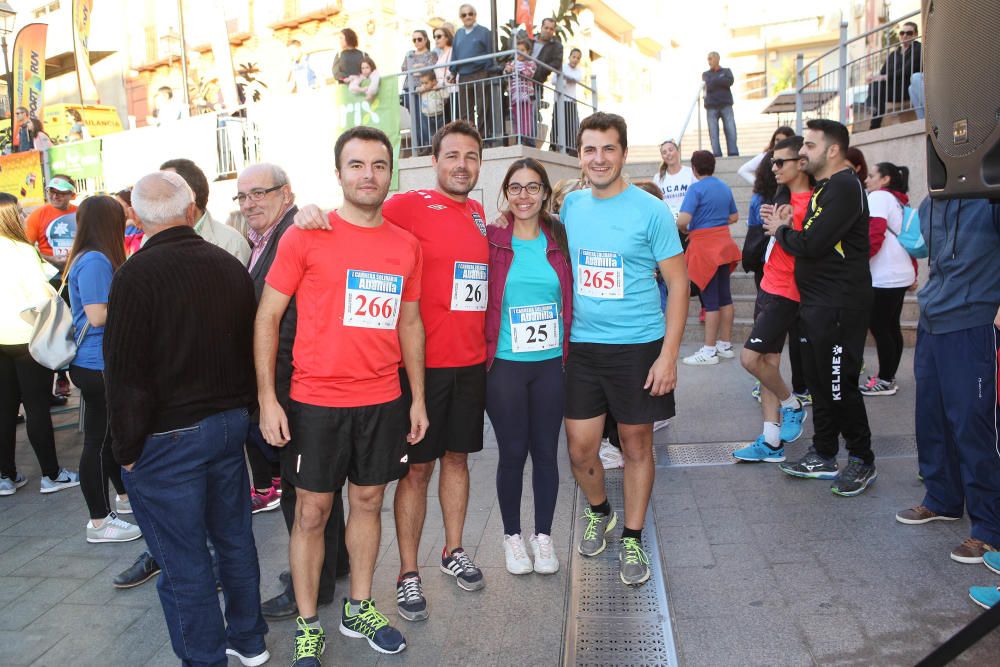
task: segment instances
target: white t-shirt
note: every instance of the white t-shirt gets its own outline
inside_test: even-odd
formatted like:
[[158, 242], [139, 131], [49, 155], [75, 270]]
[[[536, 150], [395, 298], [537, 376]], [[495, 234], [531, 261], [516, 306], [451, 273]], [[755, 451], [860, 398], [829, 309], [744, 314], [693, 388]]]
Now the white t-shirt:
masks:
[[660, 189], [666, 203], [676, 218], [689, 187], [695, 180], [692, 169], [688, 166], [682, 166], [679, 172], [673, 175], [666, 171], [661, 179], [658, 171], [653, 177], [653, 181]]
[[571, 67], [568, 63], [564, 63], [562, 70], [564, 77], [564, 94], [568, 97], [576, 99], [577, 91], [577, 82], [582, 81], [583, 75], [583, 71], [582, 67]]
[[885, 219], [889, 228], [886, 232], [884, 241], [879, 251], [870, 260], [873, 288], [892, 288], [909, 287], [916, 280], [912, 261], [909, 255], [899, 242], [896, 235], [901, 232], [902, 220], [902, 206], [899, 201], [890, 191], [879, 190], [868, 194], [870, 217]]

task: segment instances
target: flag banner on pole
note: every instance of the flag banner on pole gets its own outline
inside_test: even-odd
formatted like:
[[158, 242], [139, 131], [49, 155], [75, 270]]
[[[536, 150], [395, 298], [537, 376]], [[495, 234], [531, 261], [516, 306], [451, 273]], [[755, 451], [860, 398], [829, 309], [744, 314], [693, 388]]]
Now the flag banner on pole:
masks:
[[73, 28], [75, 32], [76, 58], [77, 67], [80, 75], [79, 80], [82, 88], [81, 92], [84, 102], [91, 101], [100, 104], [99, 94], [90, 61], [89, 38], [90, 33], [92, 8], [93, 0], [73, 0]]
[[[14, 110], [21, 106], [29, 110], [29, 116], [38, 118], [42, 117], [44, 105], [45, 58], [47, 23], [33, 23], [25, 26], [19, 31], [14, 43], [12, 76], [14, 91]], [[20, 125], [16, 120], [12, 140], [17, 141]]]
[[533, 18], [536, 0], [517, 0], [515, 22], [519, 25], [524, 25], [529, 38], [534, 39], [533, 30]]

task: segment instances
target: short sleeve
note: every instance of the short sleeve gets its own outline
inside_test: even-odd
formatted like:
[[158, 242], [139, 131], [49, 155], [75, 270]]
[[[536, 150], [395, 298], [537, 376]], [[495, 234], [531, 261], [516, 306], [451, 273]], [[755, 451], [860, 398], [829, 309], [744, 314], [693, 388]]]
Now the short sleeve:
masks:
[[384, 202], [382, 209], [382, 213], [384, 218], [398, 227], [408, 231], [412, 231], [412, 216], [406, 213], [407, 201], [411, 195], [411, 193], [394, 195]]
[[406, 277], [404, 284], [402, 299], [405, 302], [419, 301], [421, 295], [422, 287], [423, 262], [422, 253], [422, 249], [419, 243], [414, 239], [412, 242], [412, 246], [415, 253], [415, 261], [410, 275]]
[[763, 197], [758, 193], [754, 193], [752, 196], [749, 207], [747, 222], [748, 227], [753, 226], [762, 226], [763, 222], [760, 216], [760, 208], [763, 203]]
[[27, 239], [30, 244], [34, 244], [38, 241], [41, 234], [39, 219], [41, 216], [41, 207], [32, 212], [25, 221], [25, 232]]
[[689, 214], [693, 216], [698, 207], [701, 195], [697, 182], [690, 185], [688, 188], [681, 205], [680, 212]]
[[738, 213], [738, 211], [733, 194], [731, 189], [727, 187], [726, 190], [728, 195], [729, 213], [730, 215]]
[[113, 269], [109, 260], [102, 254], [98, 252], [91, 252], [80, 258], [82, 262], [76, 271], [77, 288], [80, 298], [81, 305], [107, 304], [113, 273]]
[[650, 205], [649, 225], [647, 234], [653, 255], [657, 263], [683, 253], [676, 221], [669, 207], [663, 202], [652, 201]]
[[266, 278], [266, 283], [286, 296], [293, 296], [296, 292], [305, 273], [306, 267], [306, 233], [330, 233], [322, 231], [305, 232], [291, 225], [280, 239], [274, 260]]

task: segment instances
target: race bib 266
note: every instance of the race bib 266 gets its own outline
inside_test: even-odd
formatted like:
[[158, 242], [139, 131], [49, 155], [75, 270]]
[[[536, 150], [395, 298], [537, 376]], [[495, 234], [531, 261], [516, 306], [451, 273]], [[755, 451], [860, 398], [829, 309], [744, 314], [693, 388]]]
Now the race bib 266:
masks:
[[345, 309], [343, 322], [345, 326], [380, 329], [395, 329], [398, 320], [403, 284], [403, 277], [399, 275], [348, 269], [345, 296]]

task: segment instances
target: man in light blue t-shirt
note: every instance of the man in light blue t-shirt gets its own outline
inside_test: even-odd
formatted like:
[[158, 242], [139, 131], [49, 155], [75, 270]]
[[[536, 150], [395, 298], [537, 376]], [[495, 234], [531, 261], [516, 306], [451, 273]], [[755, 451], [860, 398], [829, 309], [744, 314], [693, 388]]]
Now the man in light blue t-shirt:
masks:
[[[584, 556], [596, 556], [606, 548], [605, 534], [617, 524], [617, 514], [611, 510], [605, 491], [603, 469], [598, 453], [607, 413], [618, 422], [625, 462], [624, 475], [626, 502], [620, 554], [620, 577], [626, 585], [640, 585], [651, 576], [641, 537], [654, 477], [652, 449], [653, 422], [673, 417], [678, 353], [687, 312], [689, 283], [675, 220], [666, 203], [623, 181], [622, 172], [627, 153], [627, 127], [621, 116], [598, 112], [581, 122], [578, 140], [581, 167], [592, 188], [567, 195], [560, 211], [567, 233], [574, 277], [573, 319], [566, 373], [566, 429], [573, 472], [590, 505], [585, 514], [588, 522], [577, 550]], [[654, 272], [658, 268], [667, 285], [669, 295], [665, 322]]]

